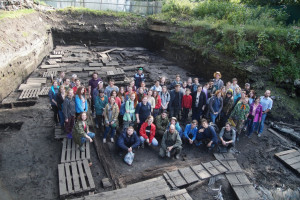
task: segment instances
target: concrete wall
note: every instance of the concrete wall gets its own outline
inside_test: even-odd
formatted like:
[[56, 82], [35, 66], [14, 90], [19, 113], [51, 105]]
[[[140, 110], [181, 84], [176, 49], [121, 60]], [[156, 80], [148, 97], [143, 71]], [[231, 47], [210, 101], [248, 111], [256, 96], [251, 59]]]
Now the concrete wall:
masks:
[[1, 101], [14, 90], [16, 90], [29, 74], [33, 72], [41, 62], [46, 55], [53, 49], [52, 35], [50, 29], [42, 19], [37, 12], [15, 19], [7, 19], [0, 21], [0, 92], [0, 101]]

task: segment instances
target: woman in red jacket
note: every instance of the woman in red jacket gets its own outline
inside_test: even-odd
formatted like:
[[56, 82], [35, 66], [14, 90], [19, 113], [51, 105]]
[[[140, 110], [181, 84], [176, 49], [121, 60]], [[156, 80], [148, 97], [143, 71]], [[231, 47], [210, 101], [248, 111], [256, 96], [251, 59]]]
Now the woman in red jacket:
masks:
[[153, 117], [156, 118], [156, 117], [159, 113], [161, 106], [161, 99], [159, 93], [158, 95], [158, 91], [155, 90], [153, 93], [153, 96], [155, 100], [155, 106], [153, 112]]
[[158, 142], [155, 137], [156, 126], [153, 123], [153, 116], [149, 115], [147, 119], [142, 125], [140, 129], [140, 139], [142, 148], [144, 148], [144, 144], [145, 140], [146, 142], [150, 147], [151, 143], [153, 146], [158, 146]]

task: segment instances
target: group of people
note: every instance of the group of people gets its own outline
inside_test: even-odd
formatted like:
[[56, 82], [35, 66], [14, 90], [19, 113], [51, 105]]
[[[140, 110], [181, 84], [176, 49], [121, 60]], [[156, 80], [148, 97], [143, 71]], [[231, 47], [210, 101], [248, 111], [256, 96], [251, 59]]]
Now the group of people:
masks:
[[[151, 87], [146, 87], [145, 78], [143, 68], [139, 68], [130, 83], [126, 86], [120, 88], [116, 86], [114, 80], [110, 79], [108, 84], [105, 88], [103, 82], [96, 72], [94, 72], [87, 88], [81, 86], [80, 81], [75, 74], [69, 79], [64, 77], [64, 72], [53, 83], [49, 95], [55, 121], [63, 127], [69, 138], [74, 137], [82, 149], [82, 143], [87, 139], [92, 140], [94, 134], [90, 133], [86, 121], [86, 113], [88, 109], [88, 99], [90, 99], [90, 110], [95, 121], [96, 127], [103, 131], [103, 143], [107, 142], [108, 134], [113, 144], [117, 128], [120, 127], [121, 132], [116, 143], [118, 148], [127, 152], [131, 152], [136, 148], [140, 147], [144, 148], [145, 144], [155, 146], [160, 145], [159, 155], [162, 157], [169, 156], [179, 157], [182, 147], [182, 143], [199, 145], [204, 144], [210, 149], [217, 145], [229, 148], [234, 145], [243, 130], [250, 139], [254, 131], [258, 133], [258, 138], [262, 135], [264, 123], [268, 112], [272, 109], [273, 100], [269, 97], [271, 92], [267, 90], [264, 95], [260, 97], [250, 88], [250, 84], [246, 83], [244, 88], [240, 87], [236, 78], [226, 84], [222, 81], [220, 72], [214, 72], [214, 78], [202, 85], [197, 78], [190, 78], [186, 81], [181, 81], [180, 75], [176, 75], [175, 80], [167, 84], [166, 77], [162, 77]], [[218, 134], [218, 127], [222, 127]]]

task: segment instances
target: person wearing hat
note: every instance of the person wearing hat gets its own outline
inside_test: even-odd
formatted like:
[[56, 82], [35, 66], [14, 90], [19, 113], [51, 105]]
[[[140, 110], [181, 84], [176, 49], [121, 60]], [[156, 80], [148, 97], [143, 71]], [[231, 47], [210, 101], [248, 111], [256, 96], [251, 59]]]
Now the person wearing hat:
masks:
[[99, 90], [99, 95], [96, 96], [95, 101], [96, 120], [96, 126], [97, 128], [102, 127], [102, 126], [104, 122], [103, 113], [104, 109], [108, 103], [108, 98], [105, 94], [104, 96], [104, 90], [102, 89]]
[[167, 128], [169, 124], [169, 122], [168, 115], [166, 110], [165, 109], [162, 113], [155, 118], [156, 132], [156, 134], [158, 138], [162, 138], [163, 135]]
[[177, 74], [175, 79], [172, 83], [171, 85], [171, 89], [174, 89], [178, 84], [182, 87], [183, 84], [181, 80], [179, 79], [181, 79], [179, 74]]
[[177, 84], [174, 89], [170, 92], [170, 101], [169, 103], [170, 117], [178, 117], [178, 120], [180, 116], [181, 106], [183, 95], [180, 91], [180, 84]]
[[88, 90], [89, 97], [91, 100], [91, 109], [93, 117], [94, 115], [94, 103], [93, 90], [98, 87], [98, 83], [103, 80], [100, 79], [102, 78], [98, 78], [98, 73], [95, 71], [94, 73], [93, 71], [92, 78], [93, 79], [89, 80], [89, 84], [87, 85], [89, 85]]
[[220, 90], [222, 86], [223, 88], [224, 84], [225, 83], [221, 80], [221, 76], [222, 78], [220, 71], [219, 73], [218, 71], [214, 73], [214, 80], [213, 78], [214, 84], [213, 82], [214, 91]]
[[221, 126], [223, 127], [227, 121], [233, 108], [234, 104], [233, 94], [232, 89], [228, 89], [228, 90], [225, 97], [223, 101], [223, 108], [221, 114]]
[[145, 81], [145, 77], [143, 73], [143, 67], [139, 67], [138, 70], [138, 71], [134, 76], [135, 85], [138, 89], [141, 85], [141, 82], [144, 81]]

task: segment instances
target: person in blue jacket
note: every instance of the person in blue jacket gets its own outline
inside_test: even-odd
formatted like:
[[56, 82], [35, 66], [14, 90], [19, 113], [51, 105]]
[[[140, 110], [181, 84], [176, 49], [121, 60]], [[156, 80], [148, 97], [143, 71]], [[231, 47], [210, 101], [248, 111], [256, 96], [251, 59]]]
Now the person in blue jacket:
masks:
[[198, 132], [196, 137], [196, 141], [195, 141], [197, 146], [198, 146], [204, 142], [202, 141], [206, 141], [208, 142], [206, 146], [210, 149], [212, 149], [218, 142], [218, 138], [214, 128], [211, 125], [210, 127], [206, 119], [202, 119], [201, 121], [201, 125], [198, 129]]
[[75, 98], [75, 106], [76, 114], [76, 118], [78, 117], [80, 113], [85, 112], [89, 111], [88, 110], [88, 107], [87, 100], [85, 96], [85, 88], [83, 87], [79, 87], [77, 90]]
[[197, 134], [198, 130], [197, 126], [198, 124], [197, 120], [194, 120], [190, 123], [192, 124], [187, 124], [185, 128], [183, 136], [185, 140], [186, 140], [190, 143], [188, 144], [193, 144], [195, 139], [196, 139]]
[[58, 125], [59, 120], [58, 109], [57, 99], [57, 95], [59, 91], [59, 88], [58, 83], [55, 79], [55, 82], [54, 80], [48, 94], [50, 101], [52, 109], [54, 113], [54, 120], [57, 125]]
[[132, 126], [130, 126], [126, 129], [124, 129], [123, 133], [121, 133], [118, 139], [117, 144], [118, 149], [119, 147], [119, 152], [123, 151], [124, 152], [129, 153], [127, 152], [131, 152], [135, 149], [140, 145], [140, 140], [136, 132]]

